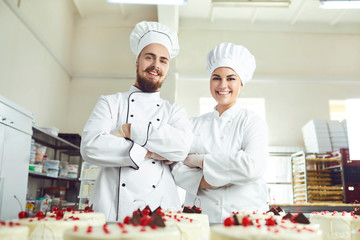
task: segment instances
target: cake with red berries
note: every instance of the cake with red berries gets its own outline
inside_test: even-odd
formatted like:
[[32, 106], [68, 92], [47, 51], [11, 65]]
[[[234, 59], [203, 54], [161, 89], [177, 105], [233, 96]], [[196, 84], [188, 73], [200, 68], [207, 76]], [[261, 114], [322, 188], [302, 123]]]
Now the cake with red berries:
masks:
[[352, 239], [351, 236], [353, 231], [360, 228], [360, 212], [358, 209], [352, 212], [331, 212], [327, 211], [319, 212], [313, 212], [310, 216], [310, 222], [314, 224], [319, 224], [322, 231], [324, 235], [324, 239], [333, 240], [348, 240]]
[[153, 212], [150, 211], [149, 208], [144, 208], [146, 209], [134, 211], [132, 217], [129, 216], [125, 218], [123, 223], [119, 223], [105, 224], [101, 226], [74, 227], [71, 229], [65, 231], [64, 236], [64, 240], [84, 240], [88, 239], [92, 240], [113, 239], [131, 239], [136, 240], [145, 239], [168, 240], [170, 239], [179, 240], [183, 239], [179, 228], [175, 225], [165, 225], [166, 221], [160, 208]]
[[208, 217], [206, 214], [202, 214], [201, 208], [195, 206], [189, 207], [191, 206], [185, 206], [182, 211], [169, 210], [165, 211], [165, 217], [167, 225], [174, 224], [178, 226], [183, 234], [183, 235], [188, 236], [183, 239], [209, 239], [210, 230]]
[[88, 222], [91, 225], [102, 225], [106, 223], [105, 215], [104, 214], [99, 212], [95, 212], [87, 206], [84, 210], [73, 210], [70, 206], [66, 209], [59, 211], [57, 207], [54, 207], [53, 210], [47, 213], [47, 216], [56, 218], [60, 214], [62, 214], [62, 217], [67, 218], [73, 218]]
[[29, 231], [28, 227], [26, 227], [17, 222], [11, 222], [13, 221], [8, 222], [0, 221], [0, 239], [3, 240], [27, 240]]
[[22, 218], [16, 222], [24, 226], [26, 226], [29, 230], [28, 240], [44, 240], [42, 239], [50, 240], [58, 240], [62, 239], [65, 230], [71, 228], [76, 225], [77, 226], [87, 226], [90, 224], [85, 220], [80, 220], [79, 218], [69, 217], [64, 217], [63, 212], [59, 210], [56, 215], [46, 216], [43, 212], [39, 211], [36, 215], [32, 217]]
[[241, 212], [239, 213], [235, 213], [231, 216], [225, 219], [223, 224], [215, 225], [211, 227], [211, 240], [225, 240], [230, 239], [235, 240], [253, 240], [251, 239], [264, 240], [268, 239], [277, 240], [281, 240], [285, 239], [290, 240], [300, 240], [304, 239], [311, 240], [322, 240], [322, 233], [319, 229], [319, 225], [312, 225], [302, 213], [292, 215], [291, 213], [284, 215], [285, 214], [278, 215], [273, 212], [262, 213], [260, 212], [253, 212], [249, 214], [245, 212]]

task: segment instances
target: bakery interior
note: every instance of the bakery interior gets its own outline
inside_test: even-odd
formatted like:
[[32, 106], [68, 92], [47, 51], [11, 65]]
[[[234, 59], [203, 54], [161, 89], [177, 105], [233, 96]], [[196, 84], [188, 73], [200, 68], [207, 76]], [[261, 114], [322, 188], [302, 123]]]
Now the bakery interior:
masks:
[[[253, 1], [249, 0], [189, 0], [179, 4], [148, 4], [114, 3], [103, 0], [0, 0], [0, 212], [0, 219], [5, 221], [17, 218], [21, 207], [31, 206], [31, 211], [42, 209], [45, 198], [52, 205], [70, 206], [79, 209], [85, 209], [99, 169], [84, 162], [79, 149], [83, 127], [100, 95], [111, 94], [128, 90], [135, 78], [135, 56], [130, 52], [129, 35], [135, 24], [142, 21], [157, 21], [167, 25], [178, 32], [180, 53], [171, 63], [170, 71], [161, 90], [161, 97], [185, 108], [191, 118], [212, 110], [215, 104], [209, 91], [209, 76], [206, 70], [206, 56], [208, 51], [218, 43], [226, 41], [244, 45], [254, 54], [257, 66], [253, 78], [241, 92], [239, 102], [261, 115], [266, 121], [269, 131], [269, 166], [265, 177], [268, 189], [268, 200], [270, 207], [279, 206], [287, 212], [304, 212], [306, 216], [315, 211], [351, 211], [360, 206], [360, 117], [358, 111], [360, 103], [360, 9], [326, 9], [318, 7], [322, 1], [314, 0]], [[184, 191], [179, 189], [180, 196], [184, 197]]]

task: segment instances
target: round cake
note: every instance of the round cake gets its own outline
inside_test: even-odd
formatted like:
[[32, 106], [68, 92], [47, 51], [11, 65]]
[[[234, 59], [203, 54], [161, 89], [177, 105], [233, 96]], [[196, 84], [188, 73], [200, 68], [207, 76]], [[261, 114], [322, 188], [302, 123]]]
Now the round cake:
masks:
[[28, 240], [63, 240], [63, 234], [66, 229], [70, 229], [76, 226], [87, 226], [89, 225], [87, 221], [81, 220], [77, 218], [68, 218], [62, 217], [64, 218], [48, 217], [34, 217], [30, 218], [26, 218], [20, 219], [17, 221], [22, 225], [28, 227], [29, 233]]
[[17, 222], [11, 222], [13, 221], [7, 222], [0, 221], [0, 239], [3, 240], [27, 240], [29, 231], [28, 227], [26, 227]]
[[[102, 225], [106, 223], [105, 215], [104, 214], [99, 212], [95, 212], [91, 210], [87, 210], [83, 211], [69, 209], [67, 210], [61, 210], [62, 213], [64, 218], [73, 218], [77, 219], [78, 218], [79, 220], [86, 221], [91, 225]], [[59, 211], [51, 211], [47, 213], [47, 216], [51, 217], [55, 217], [58, 215]]]
[[360, 228], [360, 216], [355, 214], [357, 212], [335, 212], [324, 211], [322, 212], [313, 212], [310, 216], [310, 222], [313, 224], [319, 224], [322, 231], [324, 235], [324, 239], [335, 240], [351, 239], [351, 235], [353, 230]]
[[219, 224], [211, 226], [211, 240], [255, 240], [265, 240], [269, 239], [274, 240], [300, 240], [304, 239], [311, 240], [322, 240], [322, 233], [319, 228], [319, 225], [310, 224], [307, 218], [301, 213], [292, 215], [291, 213], [286, 214], [283, 212], [278, 211], [260, 212], [256, 211], [249, 213], [245, 211], [241, 211], [233, 214], [233, 215], [225, 219], [223, 225]]
[[162, 227], [147, 226], [127, 224], [117, 223], [111, 224], [105, 224], [102, 226], [75, 227], [71, 229], [66, 230], [64, 234], [64, 240], [101, 240], [124, 239], [139, 240], [143, 239], [166, 240], [181, 240], [181, 234], [176, 226]]

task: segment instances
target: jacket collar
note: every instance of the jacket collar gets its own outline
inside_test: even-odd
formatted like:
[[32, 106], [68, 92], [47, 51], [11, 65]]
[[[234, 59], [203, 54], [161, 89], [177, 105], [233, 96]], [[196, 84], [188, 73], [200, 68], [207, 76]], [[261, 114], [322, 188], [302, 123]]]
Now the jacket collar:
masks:
[[229, 118], [233, 117], [235, 113], [241, 109], [241, 106], [239, 102], [237, 101], [233, 106], [223, 112], [221, 116], [219, 116], [219, 112], [217, 110], [217, 106], [214, 107], [214, 109], [213, 113], [214, 117], [219, 118]]
[[154, 100], [159, 100], [160, 98], [160, 91], [155, 92], [151, 93], [144, 92], [142, 91], [138, 88], [133, 85], [130, 87], [129, 94], [130, 95], [137, 94], [135, 95], [141, 94], [141, 96], [147, 98], [145, 99]]

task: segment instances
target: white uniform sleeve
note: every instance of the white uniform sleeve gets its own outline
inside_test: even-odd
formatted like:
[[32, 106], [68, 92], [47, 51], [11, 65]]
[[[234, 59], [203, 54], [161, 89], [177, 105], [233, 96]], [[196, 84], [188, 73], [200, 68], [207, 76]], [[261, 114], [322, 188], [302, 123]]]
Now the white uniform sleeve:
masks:
[[213, 152], [205, 155], [204, 160], [203, 171], [205, 180], [211, 185], [215, 187], [220, 187], [229, 184], [245, 184], [250, 181], [256, 181], [264, 175], [267, 165], [268, 154], [267, 143], [267, 127], [265, 122], [259, 118], [252, 118], [246, 126], [242, 136], [238, 137], [243, 137], [242, 142], [242, 149], [229, 152]]
[[191, 125], [186, 112], [184, 109], [174, 105], [170, 114], [169, 120], [166, 124], [162, 124], [156, 128], [150, 123], [145, 124], [138, 122], [131, 124], [131, 139], [138, 144], [145, 147], [150, 151], [156, 153], [165, 158], [172, 161], [180, 161], [184, 160], [189, 152], [193, 138], [193, 135], [191, 129]]
[[81, 148], [81, 156], [89, 163], [105, 167], [127, 167], [138, 168], [139, 163], [144, 160], [147, 150], [135, 143], [124, 138], [110, 134], [113, 126], [113, 122], [118, 120], [112, 119], [114, 115], [117, 116], [117, 114], [112, 114], [113, 110], [106, 98], [102, 96], [98, 101], [84, 128], [82, 135]]
[[190, 168], [187, 166], [182, 163], [184, 162], [179, 162], [173, 167], [172, 172], [176, 184], [182, 188], [188, 192], [186, 193], [190, 193], [195, 196], [197, 195], [203, 174], [203, 173], [202, 169], [196, 168]]

